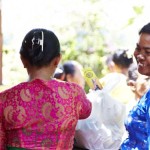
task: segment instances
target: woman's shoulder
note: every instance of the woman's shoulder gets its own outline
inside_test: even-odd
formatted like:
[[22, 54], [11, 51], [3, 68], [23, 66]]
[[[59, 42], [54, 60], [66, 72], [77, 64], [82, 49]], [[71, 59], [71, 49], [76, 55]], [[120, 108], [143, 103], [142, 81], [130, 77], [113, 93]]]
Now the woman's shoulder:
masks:
[[149, 101], [150, 97], [150, 89], [149, 89], [144, 93], [146, 94], [142, 94], [144, 95], [140, 98], [140, 100], [143, 99], [147, 100], [148, 99]]
[[14, 86], [10, 87], [9, 88], [4, 90], [0, 92], [0, 95], [6, 94], [7, 93], [11, 93], [9, 92], [13, 93], [12, 92], [20, 89], [21, 88], [25, 88], [25, 86], [27, 83], [28, 82], [24, 82], [20, 83]]

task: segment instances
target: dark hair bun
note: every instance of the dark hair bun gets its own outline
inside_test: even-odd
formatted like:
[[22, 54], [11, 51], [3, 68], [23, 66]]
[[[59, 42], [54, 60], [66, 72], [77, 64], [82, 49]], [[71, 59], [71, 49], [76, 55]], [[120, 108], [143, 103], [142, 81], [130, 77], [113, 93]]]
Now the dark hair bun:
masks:
[[128, 50], [120, 49], [119, 49], [116, 51], [115, 52], [112, 57], [113, 62], [117, 65], [123, 68], [128, 68], [133, 62], [133, 57], [128, 55]]
[[44, 29], [34, 29], [30, 31], [29, 31], [24, 38], [20, 51], [20, 54], [29, 61], [31, 65], [40, 66], [46, 65], [50, 63], [52, 59], [60, 54], [60, 46], [59, 41], [55, 34], [51, 31]]

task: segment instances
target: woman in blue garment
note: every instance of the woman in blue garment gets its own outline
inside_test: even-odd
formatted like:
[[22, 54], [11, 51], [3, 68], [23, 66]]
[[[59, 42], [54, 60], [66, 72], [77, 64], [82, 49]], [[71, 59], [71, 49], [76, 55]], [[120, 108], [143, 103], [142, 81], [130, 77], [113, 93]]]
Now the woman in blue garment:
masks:
[[[123, 142], [121, 146], [121, 150], [149, 150], [150, 148], [150, 90], [148, 90], [145, 95], [141, 98], [135, 107], [130, 111], [126, 120], [125, 121], [125, 125], [126, 129], [128, 132], [128, 138], [125, 140]], [[137, 62], [138, 68], [138, 72], [143, 75], [150, 76], [150, 23], [146, 24], [146, 26], [145, 24], [139, 32], [139, 39], [136, 45], [136, 48], [134, 52], [134, 56]]]

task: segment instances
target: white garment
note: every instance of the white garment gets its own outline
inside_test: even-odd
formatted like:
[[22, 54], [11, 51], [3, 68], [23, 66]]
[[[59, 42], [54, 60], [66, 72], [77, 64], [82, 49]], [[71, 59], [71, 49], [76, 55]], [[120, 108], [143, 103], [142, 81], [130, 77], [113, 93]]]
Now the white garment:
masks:
[[131, 88], [127, 85], [127, 78], [124, 74], [120, 73], [113, 72], [115, 73], [110, 73], [105, 76], [104, 77], [100, 79], [100, 83], [104, 86], [103, 87], [110, 95], [112, 97], [116, 100], [120, 101], [122, 103], [126, 104], [132, 99], [134, 99], [134, 95], [132, 91], [131, 92]]
[[124, 133], [125, 129], [124, 125], [125, 111], [125, 105], [117, 101], [111, 97], [106, 93], [104, 89], [102, 90], [92, 91], [88, 94], [87, 95], [90, 100], [92, 103], [92, 110], [91, 114], [88, 118], [83, 120], [79, 120], [76, 129], [75, 137], [76, 141], [75, 145], [80, 146], [78, 147], [86, 148], [92, 150], [118, 150], [122, 141], [122, 137]]

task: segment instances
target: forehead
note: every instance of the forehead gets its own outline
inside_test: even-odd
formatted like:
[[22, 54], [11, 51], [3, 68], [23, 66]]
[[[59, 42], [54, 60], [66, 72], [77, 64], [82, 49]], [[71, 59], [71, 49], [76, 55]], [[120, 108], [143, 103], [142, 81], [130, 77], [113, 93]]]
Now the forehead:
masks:
[[140, 34], [138, 44], [141, 45], [147, 46], [145, 45], [150, 45], [150, 34], [145, 33], [141, 33], [143, 34]]

